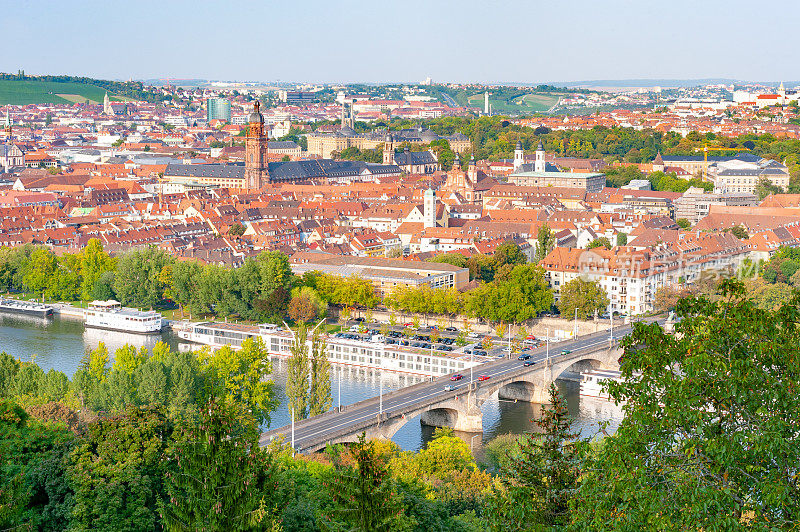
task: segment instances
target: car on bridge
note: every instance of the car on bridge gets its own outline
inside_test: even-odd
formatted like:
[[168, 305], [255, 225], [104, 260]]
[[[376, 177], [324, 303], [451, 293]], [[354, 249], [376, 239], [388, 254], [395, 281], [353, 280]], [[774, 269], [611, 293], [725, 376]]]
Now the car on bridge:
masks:
[[461, 374], [455, 374], [450, 377], [451, 382], [452, 381], [458, 381], [463, 379], [463, 375]]
[[531, 357], [531, 355], [529, 354], [523, 354], [518, 357], [518, 360], [529, 360]]
[[568, 349], [565, 349], [561, 351], [562, 356], [563, 355], [567, 355], [571, 353], [572, 351]]
[[447, 384], [444, 388], [445, 391], [452, 391], [456, 389], [457, 387], [457, 386], [450, 384], [448, 386]]
[[536, 363], [532, 360], [526, 360], [523, 365], [524, 367], [528, 367], [533, 365]]
[[490, 376], [486, 375], [480, 375], [478, 379], [478, 381], [485, 381], [490, 379]]

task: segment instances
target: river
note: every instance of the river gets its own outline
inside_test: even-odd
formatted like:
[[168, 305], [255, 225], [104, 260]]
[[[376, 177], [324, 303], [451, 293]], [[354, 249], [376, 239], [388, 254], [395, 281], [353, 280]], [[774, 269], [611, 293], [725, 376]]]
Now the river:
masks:
[[[34, 360], [46, 371], [53, 367], [71, 377], [87, 349], [94, 349], [100, 341], [105, 342], [111, 354], [126, 343], [151, 347], [161, 339], [177, 350], [180, 340], [168, 330], [159, 336], [144, 336], [89, 329], [84, 331], [83, 321], [56, 317], [50, 320], [0, 315], [0, 350], [23, 360]], [[421, 381], [422, 377], [343, 366], [332, 366], [332, 393], [335, 407], [339, 402], [339, 390], [341, 390], [341, 404], [345, 405], [379, 395], [382, 388], [384, 393]], [[464, 437], [477, 452], [484, 444], [499, 435], [509, 433], [517, 434], [535, 430], [534, 420], [539, 414], [540, 406], [530, 403], [499, 400], [496, 394], [482, 406], [484, 434], [475, 436], [469, 435]], [[586, 398], [578, 396], [578, 386], [576, 382], [559, 381], [558, 385], [567, 400], [568, 407], [575, 421], [575, 427], [585, 438], [596, 434], [601, 423], [608, 423], [607, 431], [614, 432], [622, 417], [621, 409], [606, 401]], [[433, 429], [421, 425], [418, 419], [412, 419], [398, 431], [393, 440], [405, 450], [418, 450], [432, 437]], [[271, 427], [282, 426], [290, 422], [286, 398], [283, 392], [287, 380], [286, 360], [274, 358], [272, 377], [280, 395], [280, 406], [272, 414]]]

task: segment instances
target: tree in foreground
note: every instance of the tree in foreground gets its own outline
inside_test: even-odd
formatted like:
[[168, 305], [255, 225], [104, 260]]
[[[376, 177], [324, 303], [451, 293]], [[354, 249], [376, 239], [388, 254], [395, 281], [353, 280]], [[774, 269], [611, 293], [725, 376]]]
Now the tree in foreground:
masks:
[[502, 472], [502, 489], [490, 503], [488, 512], [490, 528], [494, 530], [532, 530], [536, 526], [546, 529], [563, 529], [570, 521], [570, 506], [579, 484], [581, 458], [582, 454], [578, 433], [573, 432], [573, 424], [565, 402], [554, 383], [549, 388], [550, 405], [542, 405], [542, 417], [535, 422], [543, 432], [526, 434], [518, 440], [518, 448], [509, 459]]
[[376, 450], [374, 441], [366, 441], [364, 433], [348, 450], [346, 457], [337, 449], [329, 449], [334, 468], [331, 484], [331, 493], [333, 500], [332, 515], [323, 518], [323, 529], [333, 531], [355, 531], [359, 532], [398, 531], [411, 530], [415, 521], [406, 515], [400, 498], [393, 486], [387, 457]]
[[265, 493], [272, 492], [270, 454], [258, 446], [258, 433], [252, 419], [223, 401], [212, 399], [204, 410], [197, 425], [184, 430], [179, 437], [174, 450], [167, 458], [168, 468], [165, 483], [166, 501], [160, 501], [159, 510], [166, 529], [173, 531], [231, 531], [267, 529], [272, 520], [266, 508]]
[[624, 382], [608, 385], [613, 399], [626, 402], [625, 417], [615, 435], [606, 439], [598, 454], [585, 467], [574, 518], [582, 529], [669, 530], [771, 530], [796, 527], [800, 519], [800, 478], [796, 469], [800, 459], [800, 396], [797, 392], [800, 382], [800, 294], [776, 310], [761, 310], [746, 296], [742, 283], [725, 279], [720, 285], [721, 297], [712, 302], [704, 297], [684, 299], [677, 304], [675, 335], [666, 334], [658, 325], [637, 323], [632, 334], [621, 343], [626, 348], [622, 367]]

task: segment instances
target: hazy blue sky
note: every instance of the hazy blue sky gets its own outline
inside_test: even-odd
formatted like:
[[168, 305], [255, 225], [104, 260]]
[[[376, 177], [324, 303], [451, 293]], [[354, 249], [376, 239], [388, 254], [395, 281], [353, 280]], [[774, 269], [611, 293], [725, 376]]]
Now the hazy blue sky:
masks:
[[482, 82], [501, 81], [533, 82], [633, 78], [693, 78], [718, 77], [771, 81], [798, 79], [800, 1], [761, 3], [746, 0], [651, 0], [409, 1], [234, 1], [172, 0], [127, 2], [120, 0], [80, 1], [74, 0], [48, 1], [2, 0], [0, 11], [0, 71], [13, 72], [82, 74], [106, 78], [146, 78], [163, 77], [238, 80], [331, 81], [417, 81], [429, 76], [438, 81]]

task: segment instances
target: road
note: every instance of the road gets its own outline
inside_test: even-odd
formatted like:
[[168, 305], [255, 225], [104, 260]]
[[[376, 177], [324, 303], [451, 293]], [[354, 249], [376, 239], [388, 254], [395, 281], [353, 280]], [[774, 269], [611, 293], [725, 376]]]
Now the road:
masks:
[[[454, 383], [456, 387], [451, 391], [446, 391], [444, 387], [451, 383], [449, 374], [430, 381], [401, 389], [384, 395], [382, 401], [378, 398], [368, 399], [348, 406], [340, 413], [328, 413], [295, 423], [294, 440], [294, 448], [301, 450], [314, 445], [329, 435], [374, 419], [381, 413], [397, 411], [422, 402], [434, 400], [438, 401], [464, 393], [472, 380], [477, 380], [480, 375], [487, 375], [491, 379], [519, 369], [524, 364], [515, 357], [503, 358], [477, 366], [471, 372], [465, 370], [463, 379]], [[575, 353], [607, 344], [609, 340], [609, 330], [580, 337], [576, 340], [564, 341], [550, 346], [549, 355], [554, 356], [567, 349]], [[260, 445], [267, 445], [273, 437], [283, 436], [288, 444], [292, 441], [291, 426], [285, 426], [262, 433]], [[544, 361], [548, 355], [547, 346], [530, 351], [526, 351], [534, 362]], [[626, 325], [614, 330], [614, 339], [620, 338], [628, 334], [632, 329], [632, 325]]]

